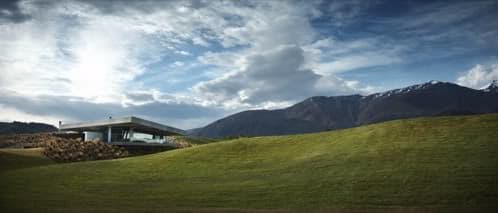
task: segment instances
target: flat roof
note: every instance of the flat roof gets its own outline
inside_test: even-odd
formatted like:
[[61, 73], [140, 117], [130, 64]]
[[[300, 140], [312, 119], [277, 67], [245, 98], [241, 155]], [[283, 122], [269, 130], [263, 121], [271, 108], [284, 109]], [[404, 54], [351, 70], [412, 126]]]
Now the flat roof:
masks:
[[132, 117], [113, 118], [102, 120], [72, 123], [64, 124], [63, 122], [58, 129], [65, 131], [76, 131], [80, 132], [87, 131], [102, 131], [106, 130], [109, 126], [114, 127], [133, 127], [135, 131], [140, 132], [152, 134], [178, 135], [185, 135], [185, 131], [180, 129], [139, 118], [138, 117], [130, 116]]

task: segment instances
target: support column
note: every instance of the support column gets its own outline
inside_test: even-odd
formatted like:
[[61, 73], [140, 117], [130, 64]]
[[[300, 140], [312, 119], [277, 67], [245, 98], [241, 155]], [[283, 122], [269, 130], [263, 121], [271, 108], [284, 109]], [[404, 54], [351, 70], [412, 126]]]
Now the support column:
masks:
[[133, 138], [133, 132], [134, 134], [133, 127], [130, 127], [130, 132], [128, 134], [130, 138], [129, 137], [131, 143], [131, 139]]
[[107, 143], [111, 143], [112, 137], [111, 138], [112, 134], [112, 128], [110, 125], [108, 128], [108, 132]]

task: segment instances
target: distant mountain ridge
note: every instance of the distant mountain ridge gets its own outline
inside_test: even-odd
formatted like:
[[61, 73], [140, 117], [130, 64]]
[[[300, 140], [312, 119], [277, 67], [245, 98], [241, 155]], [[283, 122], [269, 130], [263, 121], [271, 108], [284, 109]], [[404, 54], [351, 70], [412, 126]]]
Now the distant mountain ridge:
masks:
[[53, 132], [58, 130], [55, 126], [43, 123], [38, 123], [32, 122], [28, 123], [15, 121], [10, 123], [8, 122], [0, 122], [0, 134], [17, 134], [32, 133]]
[[481, 90], [472, 89], [447, 82], [431, 81], [425, 83], [366, 96], [356, 95], [327, 97], [323, 96], [315, 96], [287, 108], [274, 110], [253, 110], [245, 111], [231, 115], [216, 121], [202, 128], [196, 129], [190, 133], [197, 136], [213, 137], [278, 135], [308, 133], [329, 130], [347, 128], [390, 120], [426, 116], [477, 114], [498, 112], [498, 82], [494, 81], [487, 87]]

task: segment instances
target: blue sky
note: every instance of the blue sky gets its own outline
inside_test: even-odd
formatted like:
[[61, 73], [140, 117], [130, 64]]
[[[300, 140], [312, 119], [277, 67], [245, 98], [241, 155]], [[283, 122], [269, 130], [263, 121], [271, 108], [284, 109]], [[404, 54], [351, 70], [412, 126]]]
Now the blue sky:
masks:
[[9, 0], [0, 2], [0, 120], [38, 121], [56, 124], [59, 119], [65, 122], [133, 115], [139, 116], [182, 128], [192, 128], [202, 126], [229, 114], [248, 109], [271, 109], [285, 107], [315, 95], [369, 94], [433, 80], [454, 82], [466, 87], [481, 88], [498, 77], [498, 2], [494, 1], [217, 1], [127, 1], [70, 0], [63, 1]]

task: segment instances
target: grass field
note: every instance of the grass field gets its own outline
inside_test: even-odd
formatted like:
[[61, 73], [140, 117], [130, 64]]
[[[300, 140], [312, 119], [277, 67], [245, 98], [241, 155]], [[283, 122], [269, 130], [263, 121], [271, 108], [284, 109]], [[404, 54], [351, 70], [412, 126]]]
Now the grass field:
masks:
[[40, 166], [44, 165], [53, 164], [54, 162], [47, 158], [42, 155], [42, 148], [34, 148], [32, 149], [0, 149], [0, 173], [10, 170], [27, 168]]
[[60, 164], [55, 164], [31, 151], [31, 155], [10, 150], [0, 152], [0, 212], [199, 212], [246, 212], [258, 211], [263, 212], [312, 211], [325, 212], [334, 211], [355, 212], [372, 211], [385, 212], [480, 211], [492, 211], [498, 207], [498, 114], [484, 115], [411, 119], [395, 121], [349, 129], [312, 134], [286, 136], [245, 138], [214, 143], [149, 155], [113, 160]]
[[221, 140], [219, 139], [215, 139], [202, 137], [186, 136], [175, 136], [178, 138], [186, 141], [193, 145], [193, 146], [200, 145], [217, 142]]

